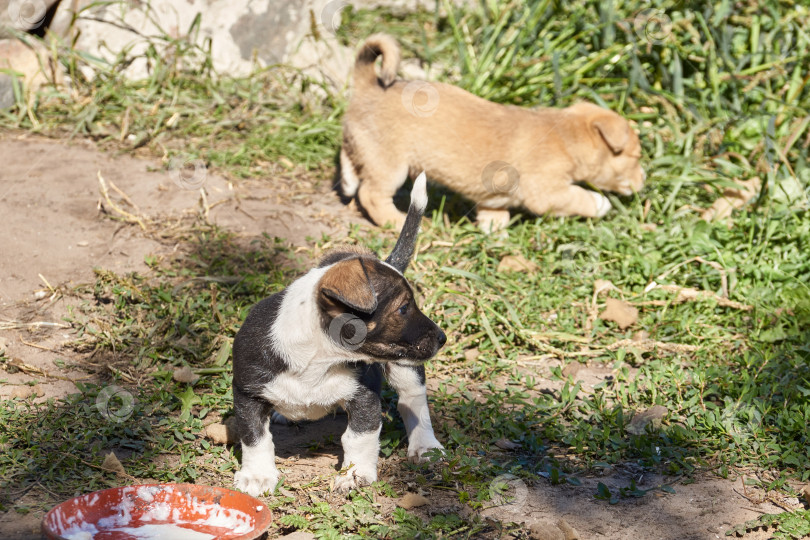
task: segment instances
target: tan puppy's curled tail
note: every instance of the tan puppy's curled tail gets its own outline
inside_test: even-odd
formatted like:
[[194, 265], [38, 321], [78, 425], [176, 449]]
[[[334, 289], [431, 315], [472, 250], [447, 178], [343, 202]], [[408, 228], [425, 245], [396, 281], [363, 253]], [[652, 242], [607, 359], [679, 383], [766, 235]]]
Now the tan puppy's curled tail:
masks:
[[[353, 75], [355, 90], [364, 87], [379, 87], [380, 83], [384, 89], [393, 84], [400, 62], [400, 47], [394, 38], [386, 34], [374, 34], [365, 41], [357, 54]], [[376, 58], [382, 54], [382, 63], [379, 81], [374, 66]]]

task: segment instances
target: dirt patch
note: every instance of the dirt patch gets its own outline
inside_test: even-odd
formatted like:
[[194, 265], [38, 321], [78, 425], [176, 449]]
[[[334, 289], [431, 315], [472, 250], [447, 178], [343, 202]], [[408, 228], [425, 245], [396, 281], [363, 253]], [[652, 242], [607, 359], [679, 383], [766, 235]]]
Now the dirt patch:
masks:
[[[359, 215], [346, 210], [327, 182], [302, 182], [291, 175], [275, 177], [272, 182], [246, 181], [234, 183], [203, 169], [193, 187], [177, 172], [165, 170], [159, 163], [126, 156], [114, 157], [101, 152], [85, 140], [67, 144], [41, 138], [0, 139], [0, 163], [4, 163], [0, 188], [0, 208], [5, 234], [0, 249], [0, 339], [5, 339], [8, 356], [22, 363], [19, 372], [5, 376], [7, 383], [0, 386], [0, 396], [10, 396], [16, 385], [26, 384], [34, 376], [47, 376], [42, 399], [64, 395], [76, 390], [71, 381], [86, 378], [88, 374], [60, 366], [80, 362], [81, 357], [62, 345], [75, 337], [63, 319], [71, 306], [82, 300], [74, 295], [75, 285], [94, 282], [94, 267], [121, 273], [135, 272], [149, 273], [144, 257], [168, 255], [179, 248], [175, 241], [150, 231], [148, 235], [139, 225], [122, 221], [117, 208], [148, 223], [176, 227], [192, 218], [205, 219], [237, 234], [246, 244], [263, 235], [281, 238], [292, 246], [306, 245], [308, 239], [329, 235], [342, 238], [350, 221], [363, 222]], [[102, 195], [99, 173], [105, 181], [112, 206]]]
[[[92, 283], [94, 267], [119, 272], [150, 272], [144, 257], [170, 255], [178, 246], [153, 234], [145, 234], [138, 225], [114, 219], [120, 217], [100, 195], [98, 173], [127, 196], [113, 192], [110, 197], [127, 212], [172, 227], [189, 218], [206, 219], [240, 235], [247, 243], [264, 234], [281, 238], [293, 245], [307, 245], [307, 237], [344, 236], [350, 222], [365, 223], [356, 211], [342, 205], [330, 187], [331, 178], [302, 185], [292, 174], [265, 181], [232, 182], [206, 171], [204, 200], [199, 189], [185, 189], [160, 164], [130, 157], [113, 157], [84, 142], [67, 144], [37, 138], [0, 138], [0, 161], [3, 165], [0, 187], [0, 214], [5, 232], [0, 248], [0, 338], [6, 342], [6, 355], [23, 366], [15, 374], [1, 373], [0, 396], [8, 396], [28, 382], [38, 381], [42, 400], [76, 391], [72, 381], [94, 379], [93, 370], [82, 370], [83, 355], [63, 346], [76, 337], [63, 319], [82, 298], [72, 291], [77, 284]], [[705, 479], [687, 485], [674, 483], [675, 494], [654, 489], [641, 498], [623, 498], [613, 504], [594, 498], [599, 481], [615, 492], [633, 479], [640, 490], [674, 481], [625, 466], [600, 477], [581, 478], [581, 486], [553, 486], [543, 478], [525, 487], [521, 502], [485, 509], [482, 516], [530, 524], [563, 518], [580, 532], [581, 538], [719, 539], [730, 526], [780, 509], [769, 501], [757, 505], [758, 498], [738, 480]], [[304, 486], [320, 478], [317, 490], [325, 490], [341, 459], [339, 439], [346, 422], [345, 415], [296, 426], [274, 426], [280, 466], [291, 486]], [[13, 511], [0, 516], [0, 538], [38, 538], [40, 513], [19, 514]], [[473, 511], [459, 503], [455, 493], [435, 489], [427, 495], [432, 503], [413, 510], [425, 518], [454, 511], [466, 515]], [[611, 373], [604, 365], [578, 365], [571, 374], [588, 389]], [[380, 477], [392, 481], [402, 478], [400, 458], [381, 459]], [[547, 375], [550, 365], [527, 364], [521, 368], [540, 377]], [[387, 515], [394, 509], [393, 500], [380, 502]], [[746, 538], [768, 538], [767, 532], [754, 532]], [[556, 383], [548, 382], [547, 390], [558, 389]], [[328, 494], [325, 500], [340, 499], [337, 494]]]
[[91, 280], [93, 267], [101, 267], [117, 272], [144, 271], [144, 255], [164, 251], [166, 247], [134, 227], [109, 219], [104, 212], [116, 215], [101, 199], [98, 174], [118, 187], [134, 205], [122, 205], [128, 212], [170, 222], [185, 215], [205, 213], [211, 222], [247, 237], [266, 235], [282, 238], [294, 245], [305, 245], [307, 237], [318, 237], [322, 234], [341, 235], [351, 221], [362, 222], [358, 216], [347, 213], [325, 181], [320, 185], [300, 184], [292, 174], [267, 181], [243, 181], [235, 184], [208, 171], [202, 171], [200, 182], [206, 193], [206, 201], [201, 201], [200, 189], [185, 187], [174, 171], [160, 170], [161, 164], [125, 156], [113, 157], [100, 152], [87, 142], [80, 141], [68, 145], [48, 140], [23, 138], [0, 140], [0, 160], [4, 165], [3, 182], [0, 188], [0, 213], [6, 233], [0, 253], [0, 307], [45, 287], [44, 278], [52, 285]]

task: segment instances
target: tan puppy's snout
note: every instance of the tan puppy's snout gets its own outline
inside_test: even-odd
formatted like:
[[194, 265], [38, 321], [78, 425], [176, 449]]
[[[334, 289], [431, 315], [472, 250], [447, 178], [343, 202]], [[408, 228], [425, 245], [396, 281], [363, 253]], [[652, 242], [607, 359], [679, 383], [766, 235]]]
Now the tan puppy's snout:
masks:
[[629, 178], [623, 181], [618, 192], [624, 196], [629, 196], [642, 191], [643, 188], [646, 181], [646, 172], [639, 165], [638, 171]]
[[621, 196], [631, 196], [642, 191], [646, 178], [646, 174], [643, 169], [639, 168], [638, 173], [632, 176], [631, 178], [623, 179], [616, 190]]
[[635, 169], [629, 178], [630, 182], [628, 187], [630, 188], [631, 192], [630, 194], [641, 192], [647, 180], [647, 175], [645, 170], [642, 166], [641, 163], [637, 163]]

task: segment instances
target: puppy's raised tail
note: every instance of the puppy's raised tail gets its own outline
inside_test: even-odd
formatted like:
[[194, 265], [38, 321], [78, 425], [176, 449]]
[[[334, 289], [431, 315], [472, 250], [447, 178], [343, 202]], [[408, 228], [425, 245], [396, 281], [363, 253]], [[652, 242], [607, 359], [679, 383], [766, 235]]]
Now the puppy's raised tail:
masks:
[[403, 274], [409, 264], [416, 247], [416, 241], [423, 215], [428, 201], [426, 187], [426, 175], [423, 171], [413, 183], [410, 205], [403, 228], [392, 252], [385, 261]]
[[[355, 89], [381, 86], [385, 89], [394, 82], [400, 61], [400, 49], [396, 40], [389, 35], [380, 33], [370, 36], [362, 45], [357, 55], [353, 75]], [[379, 80], [375, 70], [375, 59], [382, 54], [382, 63]]]

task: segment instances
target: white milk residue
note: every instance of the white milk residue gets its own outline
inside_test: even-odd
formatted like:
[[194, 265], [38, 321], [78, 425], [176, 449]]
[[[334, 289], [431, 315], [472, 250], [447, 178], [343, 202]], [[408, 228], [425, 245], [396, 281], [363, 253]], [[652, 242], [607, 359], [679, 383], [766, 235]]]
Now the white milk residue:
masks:
[[[157, 486], [140, 486], [136, 488], [136, 492], [139, 498], [147, 502], [152, 502], [154, 498], [154, 495], [161, 492], [161, 488]], [[167, 490], [168, 493], [168, 487]]]
[[216, 508], [208, 514], [208, 516], [201, 524], [208, 526], [228, 529], [237, 534], [243, 534], [253, 530], [253, 519], [243, 512], [231, 509]]
[[94, 534], [99, 531], [91, 524], [82, 523], [82, 527], [72, 528], [62, 533], [61, 536], [68, 540], [93, 540]]
[[213, 540], [217, 536], [188, 529], [172, 524], [147, 524], [136, 527], [125, 527], [114, 529], [117, 532], [122, 532], [130, 535], [140, 540]]
[[[68, 540], [93, 540], [96, 534], [111, 532], [123, 532], [141, 540], [212, 540], [218, 536], [201, 532], [181, 526], [214, 527], [228, 530], [232, 534], [242, 534], [252, 531], [254, 526], [254, 518], [241, 510], [223, 508], [214, 503], [200, 502], [197, 497], [185, 496], [180, 506], [191, 509], [194, 513], [207, 517], [194, 520], [180, 520], [180, 509], [168, 502], [154, 499], [162, 499], [161, 494], [167, 495], [166, 500], [176, 491], [172, 486], [161, 488], [154, 486], [133, 486], [123, 489], [123, 499], [111, 508], [116, 514], [100, 519], [95, 523], [84, 522], [83, 513], [79, 510], [76, 515], [66, 516], [60, 510], [54, 514], [53, 519], [62, 536]], [[135, 501], [130, 497], [133, 493], [142, 501], [149, 503], [144, 512], [137, 516], [139, 522], [153, 522], [132, 526], [133, 512], [136, 508]], [[92, 506], [98, 502], [98, 495], [88, 496], [87, 505]], [[256, 506], [257, 513], [262, 510], [264, 506]]]
[[135, 507], [134, 502], [129, 498], [125, 496], [117, 505], [112, 506], [112, 509], [118, 511], [118, 515], [108, 517], [99, 519], [97, 523], [100, 528], [105, 529], [110, 529], [114, 527], [125, 526], [129, 525], [132, 519], [132, 511]]

